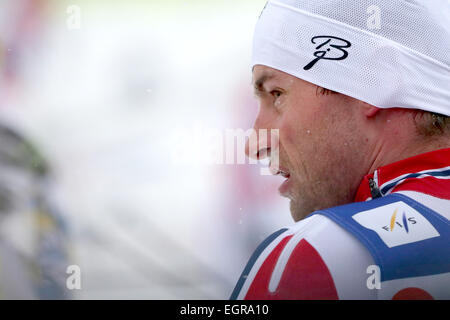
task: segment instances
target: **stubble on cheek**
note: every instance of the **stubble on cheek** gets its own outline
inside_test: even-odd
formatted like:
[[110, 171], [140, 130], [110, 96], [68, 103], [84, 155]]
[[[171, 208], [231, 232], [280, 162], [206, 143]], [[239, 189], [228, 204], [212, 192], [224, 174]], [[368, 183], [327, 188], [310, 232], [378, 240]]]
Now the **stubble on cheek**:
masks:
[[327, 208], [334, 205], [335, 202], [333, 196], [336, 192], [338, 180], [335, 176], [336, 166], [339, 162], [330, 145], [334, 143], [329, 139], [325, 142], [322, 135], [319, 132], [308, 129], [304, 129], [303, 136], [297, 135], [300, 139], [298, 144], [290, 146], [296, 151], [292, 156], [296, 161], [292, 163], [293, 169], [291, 175], [294, 179], [292, 189], [289, 196], [290, 200], [290, 208], [291, 214], [295, 221], [298, 221], [315, 211]]
[[323, 209], [321, 206], [320, 192], [317, 191], [321, 189], [322, 182], [316, 178], [312, 177], [306, 168], [306, 164], [302, 164], [305, 169], [302, 171], [304, 175], [300, 177], [301, 174], [296, 174], [296, 179], [293, 184], [293, 189], [290, 196], [290, 208], [291, 214], [295, 221], [298, 221], [304, 218], [311, 213], [318, 210]]
[[312, 154], [305, 155], [305, 160], [300, 162], [299, 171], [295, 174], [296, 179], [290, 206], [292, 215], [295, 221], [301, 220], [312, 212], [352, 202], [354, 198], [354, 192], [357, 188], [360, 182], [362, 174], [357, 173], [358, 162], [353, 158], [357, 158], [350, 146], [345, 146], [343, 141], [338, 141], [345, 147], [335, 147], [333, 139], [329, 139], [328, 143], [323, 142], [321, 143], [317, 142], [316, 148]]
[[[326, 113], [326, 108], [319, 102], [306, 93], [304, 97], [300, 96], [292, 100], [292, 108], [288, 118], [287, 116], [280, 131], [286, 157], [289, 161], [290, 174], [293, 179], [291, 189], [289, 194], [291, 214], [295, 221], [299, 221], [315, 211], [329, 207], [330, 202], [325, 199], [328, 193], [333, 191], [333, 173], [335, 162], [333, 152], [334, 136], [330, 128], [332, 117]], [[301, 105], [293, 102], [302, 101]]]
[[[291, 215], [295, 221], [299, 221], [314, 211], [322, 208], [319, 207], [320, 201], [317, 190], [322, 183], [316, 175], [316, 156], [314, 153], [314, 143], [309, 133], [305, 133], [305, 137], [302, 137], [302, 142], [290, 146], [293, 151], [290, 158], [295, 160], [290, 163], [292, 186], [288, 196], [290, 200], [290, 207]], [[312, 145], [305, 145], [305, 142], [310, 144]]]

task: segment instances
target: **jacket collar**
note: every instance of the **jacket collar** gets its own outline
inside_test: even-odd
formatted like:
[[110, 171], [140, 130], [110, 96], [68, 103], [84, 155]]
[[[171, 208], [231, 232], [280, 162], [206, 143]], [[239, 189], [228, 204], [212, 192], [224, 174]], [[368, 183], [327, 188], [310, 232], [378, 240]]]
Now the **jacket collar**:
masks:
[[[450, 148], [432, 151], [402, 160], [379, 168], [373, 173], [365, 176], [360, 185], [355, 198], [355, 202], [367, 201], [373, 198], [373, 194], [377, 191], [374, 187], [378, 189], [382, 197], [394, 191], [396, 187], [403, 183], [406, 179], [419, 179], [427, 176], [442, 177], [450, 176]], [[373, 186], [371, 190], [371, 181]]]

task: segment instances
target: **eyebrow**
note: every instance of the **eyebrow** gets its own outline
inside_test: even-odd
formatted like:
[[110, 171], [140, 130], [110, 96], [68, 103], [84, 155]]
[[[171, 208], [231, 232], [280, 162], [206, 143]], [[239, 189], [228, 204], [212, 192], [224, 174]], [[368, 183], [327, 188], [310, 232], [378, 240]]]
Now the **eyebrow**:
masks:
[[255, 93], [256, 93], [264, 91], [263, 88], [264, 83], [269, 80], [275, 77], [275, 75], [271, 74], [264, 73], [255, 81], [253, 87], [254, 85]]

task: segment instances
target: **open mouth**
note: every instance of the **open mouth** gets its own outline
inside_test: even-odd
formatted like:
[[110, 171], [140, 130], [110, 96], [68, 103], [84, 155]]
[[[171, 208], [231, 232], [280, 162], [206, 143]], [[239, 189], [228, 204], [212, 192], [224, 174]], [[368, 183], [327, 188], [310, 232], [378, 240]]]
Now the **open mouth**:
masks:
[[270, 169], [273, 175], [277, 176], [281, 176], [286, 179], [281, 185], [278, 190], [281, 196], [287, 196], [291, 183], [291, 178], [290, 180], [291, 175], [288, 169], [287, 169], [283, 167], [274, 168], [270, 165]]
[[290, 177], [290, 173], [288, 169], [284, 167], [280, 166], [274, 166], [272, 162], [270, 162], [269, 167], [271, 173], [276, 176], [279, 175], [287, 179]]
[[291, 174], [287, 171], [282, 170], [278, 170], [277, 174], [275, 175], [280, 175], [287, 179], [289, 179], [290, 175]]

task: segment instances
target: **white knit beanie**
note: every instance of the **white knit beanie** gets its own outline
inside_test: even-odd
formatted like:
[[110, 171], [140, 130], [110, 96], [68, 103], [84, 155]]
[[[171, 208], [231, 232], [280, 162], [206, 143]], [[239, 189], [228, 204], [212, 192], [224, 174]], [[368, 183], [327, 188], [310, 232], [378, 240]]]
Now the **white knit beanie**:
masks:
[[263, 65], [274, 68], [328, 89], [342, 93], [381, 108], [399, 107], [425, 110], [450, 116], [450, 0], [278, 0], [268, 1], [260, 17], [255, 30], [252, 65]]

